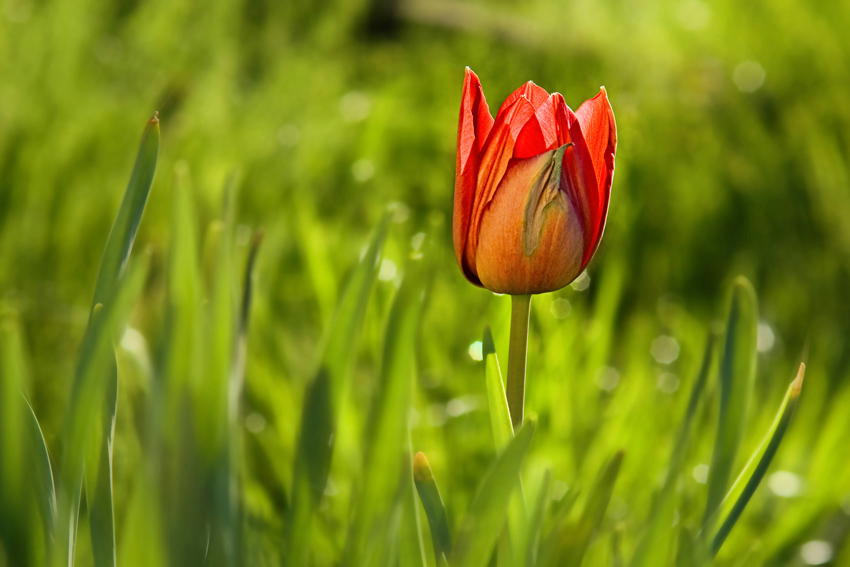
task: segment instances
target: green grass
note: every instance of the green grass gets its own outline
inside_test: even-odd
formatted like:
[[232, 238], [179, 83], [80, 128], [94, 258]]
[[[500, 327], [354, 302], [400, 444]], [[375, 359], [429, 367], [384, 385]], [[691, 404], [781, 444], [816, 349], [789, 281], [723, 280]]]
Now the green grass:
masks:
[[[158, 565], [308, 565], [435, 564], [435, 548], [455, 565], [518, 557], [596, 565], [695, 565], [722, 539], [714, 565], [801, 566], [805, 542], [825, 540], [833, 551], [832, 565], [850, 564], [847, 467], [850, 226], [850, 104], [847, 100], [850, 7], [840, 2], [817, 6], [797, 0], [742, 4], [730, 1], [459, 3], [401, 2], [397, 20], [371, 11], [367, 1], [319, 3], [240, 0], [212, 3], [6, 0], [0, 17], [0, 565], [66, 564], [58, 548], [76, 531], [76, 565]], [[510, 300], [468, 285], [454, 264], [450, 231], [457, 110], [465, 65], [479, 73], [492, 109], [526, 79], [562, 93], [573, 109], [605, 84], [617, 118], [619, 143], [608, 228], [584, 289], [576, 286], [532, 300], [525, 411], [535, 430], [508, 440], [493, 353], [506, 369]], [[116, 222], [136, 243], [123, 272], [127, 241], [109, 237], [134, 165], [139, 134], [155, 109], [161, 120], [160, 154], [149, 196]], [[412, 454], [426, 454], [433, 486], [423, 491]], [[789, 386], [802, 359], [808, 371], [799, 401]], [[79, 485], [84, 485], [77, 530], [67, 525]], [[740, 327], [725, 333], [734, 285]], [[114, 398], [114, 437], [110, 438], [109, 400]], [[494, 344], [476, 345], [489, 325]], [[480, 495], [514, 490], [498, 502]], [[732, 498], [719, 504], [740, 473]]]

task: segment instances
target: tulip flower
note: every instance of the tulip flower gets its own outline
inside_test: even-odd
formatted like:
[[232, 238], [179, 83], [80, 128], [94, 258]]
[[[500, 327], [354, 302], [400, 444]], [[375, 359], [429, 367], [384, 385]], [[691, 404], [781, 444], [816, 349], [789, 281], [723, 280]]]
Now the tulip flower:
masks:
[[554, 291], [568, 285], [584, 270], [597, 249], [605, 226], [614, 168], [616, 129], [613, 113], [604, 89], [573, 112], [559, 93], [550, 94], [530, 81], [518, 89], [505, 100], [493, 120], [478, 77], [467, 67], [460, 110], [453, 222], [453, 236], [456, 258], [465, 277], [472, 283], [498, 293], [522, 295]]
[[467, 67], [460, 110], [453, 219], [453, 237], [456, 259], [465, 277], [475, 285], [512, 296], [511, 325], [506, 394], [513, 425], [518, 428], [523, 419], [528, 328], [531, 294], [558, 290], [573, 281], [587, 266], [599, 245], [606, 223], [617, 141], [614, 117], [605, 89], [572, 112], [559, 93], [550, 94], [530, 81], [511, 94], [498, 110], [495, 119], [491, 115], [478, 77]]

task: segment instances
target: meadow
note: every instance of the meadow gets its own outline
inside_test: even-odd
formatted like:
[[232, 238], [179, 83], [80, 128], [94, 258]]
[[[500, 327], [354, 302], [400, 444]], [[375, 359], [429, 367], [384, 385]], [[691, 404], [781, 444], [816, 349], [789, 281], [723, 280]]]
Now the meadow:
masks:
[[[449, 565], [678, 565], [757, 566], [850, 565], [850, 348], [850, 101], [850, 4], [843, 2], [692, 0], [603, 1], [241, 0], [201, 3], [184, 0], [3, 0], [0, 17], [0, 565], [66, 565], [72, 541], [77, 565], [441, 565], [443, 551]], [[532, 299], [525, 428], [499, 440], [496, 359], [507, 365], [510, 300], [466, 283], [455, 261], [451, 232], [458, 108], [466, 65], [478, 73], [492, 109], [527, 79], [563, 95], [573, 109], [606, 86], [619, 129], [616, 167], [605, 236], [586, 273], [567, 288]], [[715, 522], [710, 512], [743, 469], [748, 500], [714, 559], [700, 546]], [[789, 388], [802, 361], [807, 366], [801, 392]], [[725, 391], [750, 401], [730, 413]]]

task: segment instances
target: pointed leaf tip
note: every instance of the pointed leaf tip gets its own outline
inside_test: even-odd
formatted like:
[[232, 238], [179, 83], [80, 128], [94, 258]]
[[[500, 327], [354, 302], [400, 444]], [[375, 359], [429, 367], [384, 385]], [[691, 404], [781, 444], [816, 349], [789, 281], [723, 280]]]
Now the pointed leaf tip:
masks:
[[806, 367], [804, 363], [801, 362], [797, 375], [792, 383], [792, 396], [799, 396], [803, 384]]
[[421, 482], [433, 480], [433, 474], [431, 470], [430, 465], [424, 453], [419, 451], [414, 457], [413, 472], [415, 480]]

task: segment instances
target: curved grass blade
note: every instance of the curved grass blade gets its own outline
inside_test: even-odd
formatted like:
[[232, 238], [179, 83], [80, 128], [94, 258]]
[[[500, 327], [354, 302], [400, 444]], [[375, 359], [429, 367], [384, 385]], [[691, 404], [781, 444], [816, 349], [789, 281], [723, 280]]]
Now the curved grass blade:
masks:
[[446, 564], [446, 558], [450, 555], [452, 547], [452, 541], [446, 513], [441, 495], [429, 463], [424, 453], [420, 452], [415, 455], [413, 466], [413, 473], [415, 485], [427, 517], [429, 524], [435, 556], [438, 565]]
[[772, 460], [776, 453], [791, 420], [801, 392], [805, 371], [805, 364], [801, 363], [796, 377], [789, 386], [782, 403], [773, 422], [764, 439], [747, 464], [735, 482], [718, 511], [718, 518], [725, 518], [713, 539], [711, 551], [713, 556], [717, 554], [764, 476]]
[[[136, 160], [122, 203], [107, 240], [98, 275], [92, 306], [107, 301], [121, 277], [129, 258], [150, 190], [157, 164], [159, 145], [159, 121], [156, 114], [148, 120], [142, 136]], [[117, 404], [118, 375], [114, 358], [107, 372], [109, 376], [106, 388], [103, 412], [102, 439], [99, 452], [88, 458], [86, 466], [89, 473], [97, 473], [94, 482], [86, 482], [89, 501], [92, 545], [95, 567], [114, 567], [116, 560], [112, 489], [112, 450]]]
[[739, 276], [734, 282], [732, 289], [723, 355], [720, 364], [720, 382], [721, 394], [718, 432], [708, 478], [708, 493], [703, 521], [703, 533], [711, 532], [710, 520], [727, 491], [731, 474], [746, 424], [749, 405], [754, 383], [756, 365], [758, 310], [755, 292], [749, 281]]
[[482, 353], [484, 357], [486, 387], [490, 419], [497, 451], [501, 451], [514, 438], [514, 433], [503, 381], [492, 335], [490, 328], [486, 326], [482, 343]]
[[113, 290], [106, 303], [95, 306], [81, 346], [71, 397], [70, 411], [64, 429], [62, 463], [57, 491], [58, 509], [58, 525], [54, 542], [52, 560], [54, 565], [73, 566], [77, 519], [85, 460], [98, 453], [102, 437], [97, 435], [104, 418], [102, 409], [110, 379], [109, 371], [115, 360], [112, 346], [113, 334], [122, 324], [143, 288], [149, 260], [148, 256], [143, 256], [143, 261], [130, 265], [126, 275]]
[[57, 506], [53, 473], [47, 446], [42, 431], [31, 405], [25, 400], [28, 409], [23, 413], [27, 431], [27, 443], [30, 450], [31, 461], [30, 466], [37, 485], [36, 496], [38, 502], [45, 538], [48, 539], [52, 536], [56, 518]]
[[633, 567], [663, 565], [669, 564], [670, 560], [669, 556], [673, 534], [670, 528], [673, 522], [675, 489], [684, 458], [690, 443], [694, 419], [703, 396], [712, 364], [717, 337], [714, 332], [710, 331], [699, 373], [692, 389], [685, 415], [678, 432], [664, 483], [651, 511], [648, 524], [640, 540], [630, 565]]
[[291, 497], [292, 504], [288, 511], [285, 532], [284, 565], [299, 567], [308, 563], [310, 535], [314, 512], [324, 491], [327, 482], [333, 450], [333, 440], [342, 390], [353, 363], [368, 300], [377, 274], [380, 255], [388, 228], [389, 216], [385, 215], [368, 248], [344, 292], [332, 322], [324, 339], [321, 358], [314, 378], [307, 388], [302, 414], [298, 444], [295, 459]]
[[529, 567], [536, 565], [539, 540], [544, 518], [551, 502], [551, 491], [552, 481], [551, 472], [548, 468], [545, 472], [537, 497], [529, 514], [528, 521], [524, 535], [524, 564]]
[[399, 564], [412, 567], [426, 567], [427, 563], [425, 553], [420, 512], [419, 509], [417, 493], [415, 485], [411, 441], [408, 433], [407, 452], [404, 459], [402, 506], [402, 516], [399, 541]]
[[520, 430], [514, 438], [491, 466], [480, 483], [461, 526], [450, 564], [459, 567], [485, 567], [488, 563], [498, 536], [504, 526], [508, 512], [509, 496], [519, 483], [519, 475], [533, 435], [534, 423], [529, 421]]
[[374, 405], [370, 415], [363, 467], [363, 482], [354, 522], [350, 529], [343, 564], [358, 567], [370, 565], [374, 559], [386, 556], [385, 541], [395, 540], [390, 520], [395, 514], [395, 497], [400, 483], [408, 429], [408, 419], [415, 366], [415, 348], [423, 297], [422, 283], [426, 276], [423, 272], [424, 262], [411, 259], [412, 264], [393, 303], [386, 329], [380, 380]]

